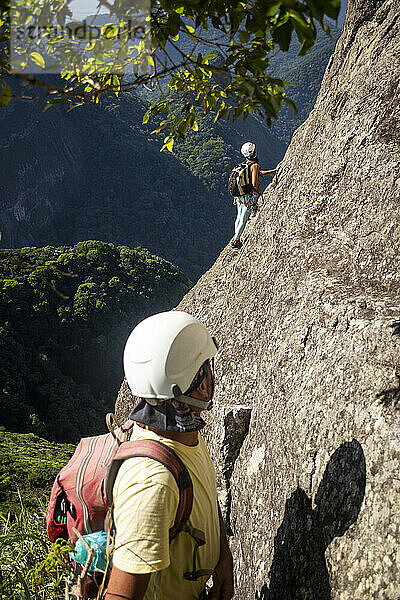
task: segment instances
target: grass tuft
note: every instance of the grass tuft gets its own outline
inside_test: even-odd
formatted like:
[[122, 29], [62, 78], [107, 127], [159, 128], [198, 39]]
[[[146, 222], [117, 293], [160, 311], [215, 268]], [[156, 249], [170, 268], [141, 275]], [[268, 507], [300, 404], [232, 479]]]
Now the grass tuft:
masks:
[[51, 544], [47, 537], [45, 525], [45, 512], [43, 508], [33, 511], [28, 511], [23, 504], [21, 499], [21, 509], [18, 514], [10, 515], [0, 514], [0, 598], [10, 600], [63, 600], [65, 596], [63, 576], [67, 574], [70, 569], [65, 559], [68, 552], [72, 549], [72, 545], [63, 541]]

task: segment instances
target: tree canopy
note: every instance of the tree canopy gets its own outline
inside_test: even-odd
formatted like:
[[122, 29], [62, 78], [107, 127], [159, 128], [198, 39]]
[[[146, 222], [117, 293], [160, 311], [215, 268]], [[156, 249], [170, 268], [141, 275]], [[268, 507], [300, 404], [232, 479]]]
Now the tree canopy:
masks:
[[104, 414], [113, 407], [116, 394], [123, 376], [122, 363], [123, 346], [131, 330], [139, 321], [153, 313], [171, 309], [190, 288], [190, 282], [177, 267], [142, 248], [133, 249], [104, 242], [89, 240], [70, 246], [2, 250], [0, 266], [0, 351], [2, 358], [0, 366], [0, 425], [16, 431], [30, 431], [43, 436], [66, 441], [76, 441], [83, 435], [99, 433], [104, 426]]
[[[99, 8], [108, 10], [108, 16], [101, 15], [101, 24], [93, 17], [90, 23], [75, 22], [67, 0], [12, 0], [12, 11], [7, 0], [1, 0], [1, 104], [8, 104], [14, 92], [9, 77], [27, 80], [46, 92], [48, 105], [66, 101], [71, 107], [90, 101], [97, 103], [102, 94], [109, 92], [117, 94], [145, 87], [154, 91], [154, 101], [144, 117], [144, 121], [158, 114], [156, 132], [165, 134], [164, 147], [171, 150], [175, 139], [181, 139], [189, 129], [197, 130], [199, 118], [211, 112], [215, 113], [215, 120], [243, 117], [255, 112], [271, 121], [285, 103], [295, 110], [295, 105], [286, 95], [284, 82], [268, 73], [271, 55], [278, 50], [287, 51], [294, 33], [300, 43], [299, 55], [305, 55], [315, 43], [318, 23], [329, 33], [326, 17], [336, 19], [340, 10], [340, 0], [189, 0], [157, 0], [145, 7], [145, 0], [138, 1], [116, 0], [112, 5], [106, 0], [99, 0]], [[62, 78], [56, 83], [36, 73], [57, 72], [59, 66]], [[12, 32], [12, 54], [6, 42]]]

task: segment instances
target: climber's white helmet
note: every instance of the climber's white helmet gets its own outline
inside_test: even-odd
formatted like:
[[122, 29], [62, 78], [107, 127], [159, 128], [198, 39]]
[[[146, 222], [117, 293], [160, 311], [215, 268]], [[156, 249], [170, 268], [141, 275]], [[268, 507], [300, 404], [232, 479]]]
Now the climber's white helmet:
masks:
[[176, 398], [204, 409], [208, 407], [208, 402], [204, 402], [184, 396], [201, 366], [206, 360], [214, 357], [217, 351], [217, 346], [207, 329], [201, 322], [189, 314], [181, 311], [170, 311], [156, 314], [147, 318], [135, 327], [127, 340], [124, 353], [124, 369], [126, 378], [132, 393], [136, 396], [144, 398], [151, 404], [159, 404], [170, 398]]
[[242, 155], [246, 158], [251, 158], [256, 156], [256, 147], [254, 143], [251, 142], [247, 142], [242, 145], [241, 150]]

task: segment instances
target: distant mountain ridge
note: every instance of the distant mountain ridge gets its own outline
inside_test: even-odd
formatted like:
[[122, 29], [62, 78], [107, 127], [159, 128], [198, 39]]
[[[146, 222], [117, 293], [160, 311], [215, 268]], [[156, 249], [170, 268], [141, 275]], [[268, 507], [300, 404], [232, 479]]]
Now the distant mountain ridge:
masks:
[[[299, 85], [287, 92], [298, 102], [299, 114], [295, 118], [288, 109], [283, 109], [280, 119], [270, 130], [263, 121], [255, 118], [232, 123], [220, 122], [214, 125], [212, 115], [203, 120], [198, 133], [191, 132], [183, 143], [177, 144], [173, 155], [159, 152], [160, 140], [150, 135], [153, 125], [141, 125], [146, 106], [144, 100], [132, 94], [113, 98], [104, 98], [100, 105], [80, 107], [69, 112], [63, 107], [55, 107], [42, 114], [40, 101], [16, 101], [1, 110], [0, 165], [2, 176], [0, 183], [0, 226], [2, 247], [72, 244], [85, 239], [98, 239], [131, 246], [143, 246], [181, 266], [194, 281], [210, 266], [232, 235], [235, 210], [226, 191], [226, 184], [230, 169], [242, 159], [239, 150], [242, 143], [250, 139], [256, 142], [262, 168], [272, 168], [280, 161], [293, 131], [307, 115], [317, 93], [324, 68], [335, 43], [321, 32], [316, 48], [305, 58], [297, 58], [294, 46], [287, 55], [281, 54], [271, 60], [277, 75], [295, 80]], [[289, 65], [297, 68], [286, 75]], [[312, 77], [308, 67], [312, 63]]]
[[282, 109], [278, 121], [273, 122], [271, 131], [285, 146], [289, 144], [294, 131], [304, 122], [312, 109], [323, 78], [325, 68], [335, 49], [341, 30], [335, 26], [331, 26], [331, 38], [320, 31], [319, 42], [311, 49], [309, 53], [300, 60], [297, 54], [300, 44], [294, 40], [288, 53], [280, 53], [272, 59], [271, 64], [276, 71], [276, 75], [284, 81], [292, 84], [287, 90], [287, 94], [295, 103], [298, 109], [297, 115], [285, 105]]

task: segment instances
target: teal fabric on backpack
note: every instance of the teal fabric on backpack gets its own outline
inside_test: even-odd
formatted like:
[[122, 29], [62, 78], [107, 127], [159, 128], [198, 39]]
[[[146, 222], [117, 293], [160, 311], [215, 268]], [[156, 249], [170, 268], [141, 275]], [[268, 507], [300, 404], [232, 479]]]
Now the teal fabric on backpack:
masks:
[[[107, 535], [105, 531], [98, 531], [93, 533], [82, 536], [89, 546], [95, 550], [94, 556], [88, 571], [92, 574], [95, 569], [106, 571], [106, 561]], [[75, 551], [70, 553], [71, 560], [80, 565], [84, 566], [88, 557], [88, 553], [81, 540], [78, 540], [75, 546]], [[112, 555], [110, 561], [110, 567], [112, 564]]]

